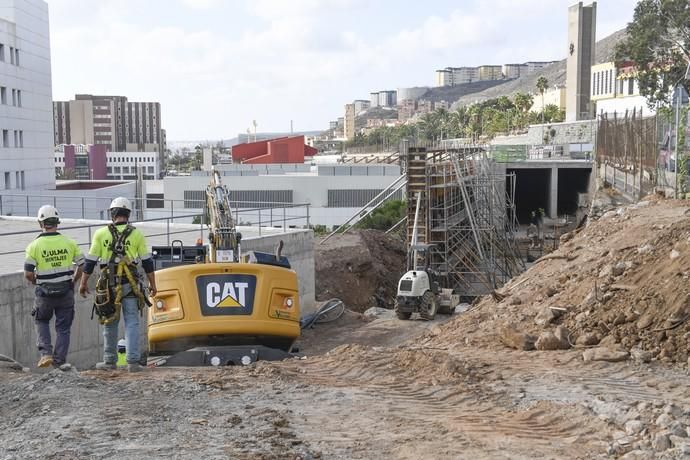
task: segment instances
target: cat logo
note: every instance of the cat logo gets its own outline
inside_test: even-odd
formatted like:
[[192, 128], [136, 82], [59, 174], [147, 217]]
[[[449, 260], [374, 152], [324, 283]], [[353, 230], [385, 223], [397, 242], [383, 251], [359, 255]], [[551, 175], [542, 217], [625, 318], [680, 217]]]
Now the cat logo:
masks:
[[204, 316], [227, 315], [250, 315], [253, 310], [254, 295], [256, 286], [256, 278], [252, 275], [241, 275], [225, 274], [223, 275], [206, 275], [197, 277], [197, 283], [198, 295], [202, 313]]

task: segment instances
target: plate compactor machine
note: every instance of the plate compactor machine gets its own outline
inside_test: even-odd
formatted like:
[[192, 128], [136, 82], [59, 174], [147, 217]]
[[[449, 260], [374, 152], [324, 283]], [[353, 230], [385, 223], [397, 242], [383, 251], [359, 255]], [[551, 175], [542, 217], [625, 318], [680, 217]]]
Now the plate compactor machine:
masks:
[[148, 315], [149, 363], [158, 366], [209, 366], [246, 365], [259, 360], [277, 360], [289, 357], [293, 345], [300, 334], [300, 317], [298, 279], [285, 256], [281, 256], [282, 240], [273, 254], [251, 251], [245, 255], [241, 253], [241, 234], [236, 231], [227, 188], [222, 185], [219, 171], [214, 171], [206, 192], [207, 216], [209, 227], [209, 246], [185, 246], [178, 240], [170, 246], [154, 246], [152, 251], [156, 267], [157, 291]]

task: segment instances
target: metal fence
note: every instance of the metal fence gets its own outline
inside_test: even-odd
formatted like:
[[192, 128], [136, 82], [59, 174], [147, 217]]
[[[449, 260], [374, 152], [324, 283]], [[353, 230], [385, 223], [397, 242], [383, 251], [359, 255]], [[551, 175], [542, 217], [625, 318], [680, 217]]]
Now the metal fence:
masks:
[[[81, 197], [56, 195], [0, 194], [0, 215], [35, 217], [37, 211], [42, 205], [51, 204], [59, 209], [61, 217], [94, 220], [109, 220], [108, 208], [112, 197]], [[310, 203], [263, 202], [259, 205], [255, 202], [236, 201], [232, 210], [237, 225], [258, 227], [260, 235], [262, 226], [286, 230], [292, 228], [310, 228]], [[132, 218], [138, 222], [151, 222], [156, 221], [205, 224], [206, 208], [206, 200], [195, 200], [193, 209], [185, 206], [190, 200], [174, 200], [143, 198], [131, 200], [134, 208]]]
[[600, 116], [597, 140], [597, 160], [604, 170], [604, 181], [623, 193], [638, 198], [647, 193], [657, 184], [659, 177], [665, 176], [666, 165], [660, 162], [659, 148], [657, 134], [657, 116], [643, 118], [634, 110], [620, 116], [615, 113], [611, 116], [604, 114]]

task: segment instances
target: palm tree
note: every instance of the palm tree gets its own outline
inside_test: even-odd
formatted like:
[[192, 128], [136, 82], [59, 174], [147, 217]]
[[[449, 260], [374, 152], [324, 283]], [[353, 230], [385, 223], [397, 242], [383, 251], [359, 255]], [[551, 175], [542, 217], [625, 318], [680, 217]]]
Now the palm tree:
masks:
[[542, 125], [544, 122], [544, 110], [545, 106], [544, 101], [544, 93], [545, 91], [548, 87], [548, 80], [543, 76], [541, 76], [537, 79], [536, 86], [539, 91], [541, 95], [542, 103]]

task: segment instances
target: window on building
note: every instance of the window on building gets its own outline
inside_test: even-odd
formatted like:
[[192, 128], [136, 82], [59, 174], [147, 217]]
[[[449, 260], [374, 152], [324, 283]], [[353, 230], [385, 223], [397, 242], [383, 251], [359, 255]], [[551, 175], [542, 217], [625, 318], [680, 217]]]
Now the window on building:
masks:
[[16, 130], [13, 131], [14, 142], [14, 146], [16, 149], [19, 145], [18, 140], [18, 131]]
[[114, 173], [116, 174], [120, 174], [121, 172], [121, 167], [117, 166], [115, 167], [114, 168]]
[[634, 79], [630, 78], [629, 80], [628, 78], [628, 95], [633, 95], [634, 91]]
[[4, 62], [5, 60], [5, 48], [4, 44], [0, 44], [0, 61]]
[[148, 172], [149, 174], [153, 174], [154, 172], [154, 167], [152, 166], [148, 166]]
[[19, 50], [15, 48], [15, 65], [19, 66], [20, 65], [19, 56]]
[[2, 133], [3, 147], [8, 148], [9, 146], [9, 134], [8, 130], [4, 129], [6, 130], [2, 130]]
[[12, 89], [12, 105], [14, 106], [18, 105], [16, 103], [16, 90], [14, 89]]
[[106, 170], [107, 170], [107, 174], [112, 174], [112, 169], [114, 168], [110, 167], [107, 167]]
[[22, 148], [24, 147], [23, 136], [23, 130], [20, 130], [19, 133], [19, 144], [20, 148]]
[[21, 187], [22, 190], [25, 190], [25, 171], [21, 171], [20, 173]]
[[22, 107], [21, 92], [21, 90], [17, 90], [17, 105], [18, 107]]
[[123, 174], [129, 174], [130, 172], [130, 167], [128, 166], [126, 166], [122, 168], [123, 170]]
[[164, 208], [164, 194], [146, 194], [146, 208], [157, 208], [159, 209]]
[[4, 87], [0, 87], [0, 103], [6, 105], [7, 103], [6, 87], [2, 86]]
[[10, 172], [5, 172], [4, 175], [4, 188], [6, 189], [10, 189], [11, 187], [11, 179]]
[[12, 47], [9, 48], [10, 52], [10, 60], [12, 65], [14, 65], [15, 61], [15, 57], [14, 48]]
[[618, 94], [622, 95], [624, 91], [624, 81], [622, 78], [619, 82]]
[[15, 188], [19, 189], [20, 187], [20, 173], [21, 172], [17, 171], [15, 173]]

